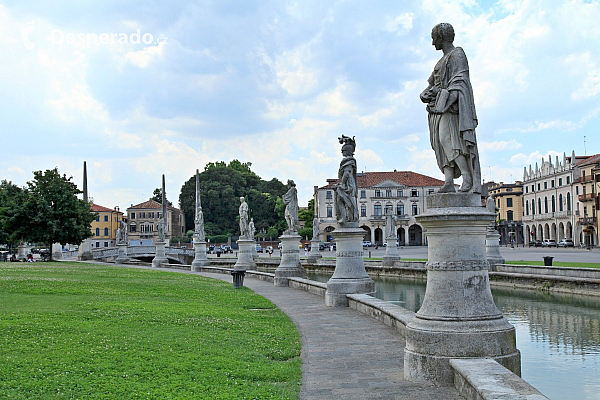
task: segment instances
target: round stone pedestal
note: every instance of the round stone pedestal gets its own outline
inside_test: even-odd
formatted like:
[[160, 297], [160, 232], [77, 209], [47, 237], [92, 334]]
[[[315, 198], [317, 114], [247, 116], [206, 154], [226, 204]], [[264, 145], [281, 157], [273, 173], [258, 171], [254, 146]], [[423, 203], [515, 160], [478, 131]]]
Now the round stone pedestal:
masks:
[[482, 207], [479, 195], [464, 193], [445, 193], [426, 196], [427, 212], [416, 218], [427, 231], [428, 244], [427, 287], [422, 306], [414, 318], [406, 327], [406, 344], [404, 360], [404, 375], [407, 380], [432, 383], [438, 386], [453, 386], [454, 376], [449, 360], [453, 358], [492, 358], [516, 374], [520, 376], [520, 354], [516, 347], [515, 329], [495, 306], [489, 286], [488, 263], [485, 257], [485, 247], [486, 229], [495, 216]]
[[394, 235], [394, 237], [390, 237], [386, 238], [386, 251], [383, 257], [383, 266], [394, 266], [395, 261], [402, 260], [398, 252], [397, 245], [397, 239]]
[[255, 249], [254, 240], [248, 239], [238, 239], [237, 243], [239, 248], [238, 253], [238, 258], [235, 265], [234, 265], [233, 269], [238, 270], [247, 270], [256, 268], [253, 255], [255, 253]]
[[316, 264], [322, 259], [322, 255], [320, 253], [319, 249], [320, 241], [318, 240], [311, 240], [311, 249], [308, 255], [308, 260], [307, 258], [308, 263], [315, 264]]
[[336, 244], [336, 265], [334, 273], [327, 283], [327, 287], [325, 297], [325, 305], [332, 307], [347, 307], [349, 304], [345, 294], [365, 294], [374, 295], [375, 291], [374, 282], [367, 274], [364, 266], [362, 242], [365, 232], [362, 228], [354, 227], [350, 228], [339, 228], [331, 232]]
[[152, 261], [152, 267], [160, 267], [164, 264], [168, 264], [168, 260], [166, 256], [166, 252], [165, 248], [166, 246], [165, 242], [156, 242], [155, 245], [156, 251], [154, 259]]
[[127, 243], [121, 243], [117, 245], [118, 249], [118, 255], [116, 259], [115, 258], [115, 263], [119, 264], [123, 264], [128, 263], [130, 259], [127, 255], [127, 247], [128, 247]]
[[501, 255], [499, 249], [499, 240], [500, 236], [494, 228], [490, 226], [487, 230], [486, 237], [486, 258], [490, 265], [490, 270], [495, 271], [495, 266], [498, 264], [504, 264], [505, 261]]
[[202, 240], [194, 238], [194, 243], [193, 243], [195, 254], [194, 259], [191, 265], [191, 271], [196, 272], [201, 271], [201, 267], [210, 265], [210, 263], [207, 257], [206, 250], [207, 241]]
[[79, 245], [77, 261], [93, 260], [93, 255], [91, 251], [91, 239], [87, 239], [83, 240], [81, 244]]
[[30, 250], [28, 245], [26, 243], [22, 242], [18, 245], [17, 250], [17, 260], [22, 261], [26, 261]]
[[280, 264], [275, 271], [274, 286], [288, 286], [288, 278], [293, 277], [297, 277], [306, 278], [306, 273], [300, 262], [300, 255], [299, 246], [301, 237], [298, 235], [283, 235], [279, 238], [282, 244], [282, 256]]

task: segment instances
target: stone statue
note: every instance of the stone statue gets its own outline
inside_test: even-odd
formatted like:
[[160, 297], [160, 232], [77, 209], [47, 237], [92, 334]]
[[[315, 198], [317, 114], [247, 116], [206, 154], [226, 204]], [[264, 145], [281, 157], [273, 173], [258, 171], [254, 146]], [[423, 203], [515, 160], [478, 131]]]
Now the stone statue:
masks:
[[293, 180], [288, 180], [288, 190], [283, 196], [283, 201], [286, 206], [284, 215], [288, 228], [284, 233], [291, 234], [297, 234], [299, 229], [298, 208], [298, 204], [297, 191], [296, 186]]
[[353, 157], [356, 145], [354, 137], [353, 138], [343, 135], [339, 138], [339, 143], [342, 144], [342, 151], [343, 156], [338, 173], [338, 182], [333, 187], [335, 195], [335, 201], [334, 203], [337, 220], [341, 227], [353, 227], [357, 226], [359, 216], [357, 202], [357, 164], [355, 158]]
[[495, 200], [493, 194], [490, 194], [488, 198], [486, 200], [486, 207], [487, 211], [495, 214], [500, 209], [496, 207], [496, 205]]
[[248, 227], [249, 233], [249, 237], [250, 239], [254, 239], [256, 231], [256, 229], [254, 223], [253, 218], [251, 218]]
[[240, 238], [249, 238], [249, 234], [248, 209], [248, 205], [245, 201], [244, 197], [240, 197], [240, 201], [241, 203], [239, 207], [239, 218]]
[[165, 220], [164, 216], [159, 219], [157, 228], [158, 230], [158, 238], [160, 242], [164, 242], [165, 240], [165, 229], [166, 227]]
[[197, 207], [196, 212], [195, 221], [195, 235], [199, 240], [204, 241], [205, 239], [204, 223], [203, 212], [201, 207]]
[[319, 220], [316, 216], [313, 220], [313, 240], [319, 240], [320, 233], [319, 232]]
[[386, 234], [386, 238], [395, 238], [396, 236], [395, 222], [391, 210], [386, 210], [386, 228], [385, 226]]
[[438, 166], [445, 176], [445, 183], [438, 192], [455, 192], [453, 180], [462, 175], [463, 181], [459, 191], [464, 192], [481, 193], [481, 178], [480, 165], [475, 132], [478, 122], [476, 114], [472, 88], [470, 83], [468, 62], [463, 48], [453, 46], [454, 34], [453, 27], [447, 23], [442, 23], [435, 26], [432, 31], [432, 43], [437, 50], [443, 50], [443, 56], [436, 64], [432, 73], [428, 80], [429, 86], [421, 93], [420, 98], [427, 106], [431, 145], [435, 152]]
[[119, 220], [119, 227], [116, 232], [116, 240], [117, 244], [127, 243], [126, 223], [124, 221], [120, 220]]

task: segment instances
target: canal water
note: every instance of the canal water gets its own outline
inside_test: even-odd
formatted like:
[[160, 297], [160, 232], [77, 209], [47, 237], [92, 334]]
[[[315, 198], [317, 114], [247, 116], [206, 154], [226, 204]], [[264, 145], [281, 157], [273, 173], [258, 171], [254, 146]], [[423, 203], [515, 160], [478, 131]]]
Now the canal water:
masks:
[[[552, 400], [600, 400], [600, 297], [554, 294], [536, 291], [503, 289], [492, 289], [492, 293], [497, 306], [516, 329], [517, 337], [517, 347], [522, 353], [522, 377]], [[419, 309], [425, 294], [426, 281], [382, 276], [373, 278], [376, 284], [376, 297], [396, 304], [415, 312]], [[331, 274], [307, 271], [310, 279], [326, 283]]]

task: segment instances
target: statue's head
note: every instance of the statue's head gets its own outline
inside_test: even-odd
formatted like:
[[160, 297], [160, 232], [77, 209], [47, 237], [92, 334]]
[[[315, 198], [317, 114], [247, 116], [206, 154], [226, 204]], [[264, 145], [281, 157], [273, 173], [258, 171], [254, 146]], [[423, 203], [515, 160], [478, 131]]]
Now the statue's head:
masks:
[[295, 187], [296, 185], [293, 180], [292, 181], [291, 179], [287, 181], [288, 188], [289, 187]]
[[339, 138], [338, 139], [340, 144], [342, 144], [342, 147], [341, 151], [344, 156], [350, 156], [354, 155], [356, 144], [354, 135], [352, 138], [351, 138], [347, 136], [343, 135]]
[[243, 196], [240, 197], [240, 201], [242, 204], [245, 200]]
[[455, 34], [452, 25], [448, 23], [440, 23], [435, 26], [432, 30], [432, 43], [436, 48], [436, 50], [440, 50], [442, 48], [441, 46], [443, 42], [452, 43], [454, 40]]

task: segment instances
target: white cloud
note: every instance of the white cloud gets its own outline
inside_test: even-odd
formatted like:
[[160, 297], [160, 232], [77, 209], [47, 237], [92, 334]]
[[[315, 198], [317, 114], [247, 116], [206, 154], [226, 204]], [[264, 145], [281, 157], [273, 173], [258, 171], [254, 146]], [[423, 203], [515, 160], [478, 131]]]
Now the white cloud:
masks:
[[141, 50], [137, 51], [130, 51], [126, 53], [123, 57], [125, 60], [136, 66], [140, 68], [147, 68], [150, 64], [152, 62], [162, 57], [165, 44], [161, 43], [155, 46], [150, 46], [146, 47]]
[[512, 139], [508, 141], [504, 141], [484, 142], [480, 141], [478, 144], [480, 151], [486, 151], [490, 152], [506, 150], [511, 150], [521, 148], [522, 144], [516, 141], [515, 139]]
[[404, 13], [389, 21], [387, 23], [385, 26], [386, 31], [393, 33], [400, 33], [401, 30], [409, 30], [412, 28], [413, 24], [414, 13]]

